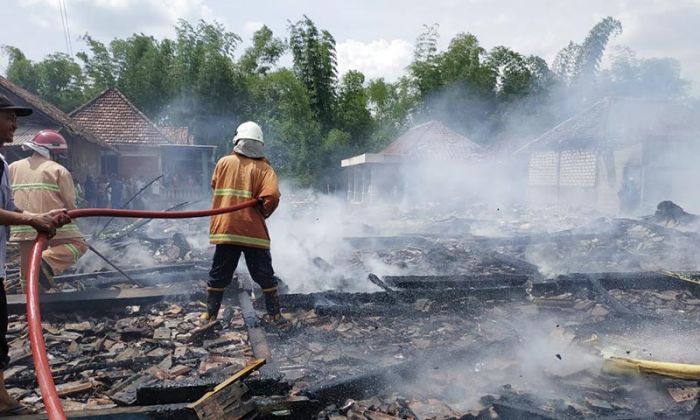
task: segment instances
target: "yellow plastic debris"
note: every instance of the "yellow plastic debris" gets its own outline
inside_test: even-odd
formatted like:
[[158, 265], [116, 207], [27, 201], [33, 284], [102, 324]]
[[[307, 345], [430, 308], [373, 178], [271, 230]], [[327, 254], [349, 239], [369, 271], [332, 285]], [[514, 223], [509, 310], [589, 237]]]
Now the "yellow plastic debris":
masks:
[[616, 374], [654, 374], [678, 379], [695, 380], [700, 380], [700, 365], [676, 363], [653, 361], [627, 358], [617, 357], [610, 357], [605, 360], [602, 369], [603, 373]]

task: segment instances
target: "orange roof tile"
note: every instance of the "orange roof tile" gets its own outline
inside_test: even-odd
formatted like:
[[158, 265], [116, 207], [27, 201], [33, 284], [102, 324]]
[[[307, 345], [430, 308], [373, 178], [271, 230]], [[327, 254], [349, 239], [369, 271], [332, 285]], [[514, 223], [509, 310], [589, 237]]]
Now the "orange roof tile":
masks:
[[175, 143], [165, 134], [144, 114], [135, 106], [118, 90], [114, 88], [109, 88], [93, 99], [70, 113], [71, 117], [107, 143], [114, 146], [129, 145], [155, 146], [161, 144], [171, 144]]

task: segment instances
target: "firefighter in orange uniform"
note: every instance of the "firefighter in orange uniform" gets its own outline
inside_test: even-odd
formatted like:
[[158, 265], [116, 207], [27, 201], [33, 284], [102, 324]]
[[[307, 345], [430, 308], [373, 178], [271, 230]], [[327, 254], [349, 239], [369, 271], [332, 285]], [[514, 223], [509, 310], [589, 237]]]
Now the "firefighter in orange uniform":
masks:
[[276, 323], [284, 323], [280, 310], [280, 304], [277, 291], [277, 283], [272, 266], [270, 248], [270, 238], [265, 221], [277, 208], [280, 197], [277, 176], [263, 153], [264, 142], [261, 128], [255, 122], [245, 122], [239, 126], [233, 139], [234, 144], [233, 153], [218, 160], [212, 177], [213, 199], [212, 208], [228, 207], [255, 198], [260, 202], [257, 207], [247, 208], [236, 212], [212, 216], [210, 224], [210, 242], [216, 245], [212, 266], [209, 273], [207, 311], [201, 318], [208, 321], [216, 319], [222, 300], [225, 287], [230, 284], [241, 254], [245, 255], [245, 260], [252, 279], [262, 288], [267, 313], [265, 318]]
[[[9, 170], [14, 198], [16, 205], [30, 212], [41, 213], [63, 208], [70, 210], [76, 208], [76, 195], [72, 176], [66, 168], [52, 159], [63, 156], [68, 150], [67, 142], [60, 134], [52, 130], [42, 130], [29, 142], [22, 145], [23, 150], [30, 150], [34, 153], [29, 157], [15, 162], [9, 165]], [[40, 277], [40, 284], [45, 290], [53, 287], [53, 277], [76, 263], [87, 250], [87, 246], [76, 224], [70, 223], [58, 229], [55, 236], [47, 243], [47, 247], [42, 254]], [[21, 268], [21, 276], [24, 281], [28, 272], [28, 262], [36, 231], [28, 226], [12, 226], [10, 240], [20, 242]]]

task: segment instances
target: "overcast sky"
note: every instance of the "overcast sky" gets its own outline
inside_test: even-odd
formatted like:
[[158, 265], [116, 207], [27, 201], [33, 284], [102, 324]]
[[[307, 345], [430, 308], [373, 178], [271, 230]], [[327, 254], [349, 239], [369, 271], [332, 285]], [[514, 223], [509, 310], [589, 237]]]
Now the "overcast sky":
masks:
[[[78, 37], [85, 33], [105, 42], [117, 37], [126, 37], [138, 31], [158, 38], [174, 36], [173, 25], [179, 17], [193, 22], [198, 19], [217, 20], [246, 40], [264, 23], [279, 36], [286, 37], [288, 20], [297, 21], [306, 13], [320, 28], [330, 30], [337, 42], [339, 70], [358, 69], [370, 77], [385, 77], [392, 80], [402, 73], [411, 59], [415, 39], [424, 24], [439, 23], [442, 49], [458, 32], [470, 32], [476, 35], [485, 48], [503, 44], [521, 53], [539, 55], [550, 63], [557, 51], [570, 41], [581, 42], [590, 28], [606, 15], [622, 21], [623, 32], [611, 45], [628, 45], [641, 57], [673, 57], [682, 64], [682, 77], [693, 82], [693, 94], [700, 94], [700, 0], [421, 0], [282, 1], [172, 0], [65, 0], [73, 53], [86, 47]], [[34, 61], [54, 51], [67, 51], [58, 0], [18, 0], [1, 2], [2, 25], [0, 43], [18, 47]], [[4, 73], [7, 57], [0, 58], [0, 72]]]

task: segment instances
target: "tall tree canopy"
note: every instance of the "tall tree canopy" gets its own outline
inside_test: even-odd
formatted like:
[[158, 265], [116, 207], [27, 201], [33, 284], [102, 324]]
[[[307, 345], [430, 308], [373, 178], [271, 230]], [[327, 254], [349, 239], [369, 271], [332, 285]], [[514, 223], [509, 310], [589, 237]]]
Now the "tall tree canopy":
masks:
[[[104, 43], [84, 34], [85, 50], [76, 54], [76, 59], [61, 53], [50, 54], [39, 62], [30, 61], [19, 48], [4, 45], [1, 50], [8, 58], [7, 78], [68, 112], [110, 87], [116, 87], [158, 124], [188, 127], [199, 143], [218, 145], [219, 154], [229, 153], [234, 126], [248, 119], [260, 122], [265, 132], [267, 154], [281, 173], [306, 185], [327, 186], [341, 183], [339, 160], [356, 154], [379, 151], [411, 124], [435, 118], [477, 141], [490, 144], [516, 126], [520, 134], [535, 134], [608, 94], [685, 100], [690, 85], [680, 77], [680, 64], [669, 58], [637, 58], [632, 49], [617, 48], [607, 53], [609, 41], [623, 29], [620, 22], [608, 16], [593, 26], [581, 43], [570, 42], [557, 55], [550, 68], [541, 57], [524, 55], [504, 45], [485, 50], [476, 35], [465, 31], [455, 35], [441, 51], [438, 25], [425, 25], [416, 40], [413, 61], [398, 80], [370, 79], [355, 69], [339, 76], [335, 40], [328, 30], [320, 28], [305, 15], [299, 21], [289, 23], [287, 41], [277, 37], [266, 25], [256, 31], [244, 51], [239, 51], [244, 40], [218, 23], [178, 21], [174, 39], [160, 39], [141, 33]], [[291, 69], [279, 65], [285, 53], [291, 56]], [[609, 54], [610, 67], [600, 70], [603, 55]]]

